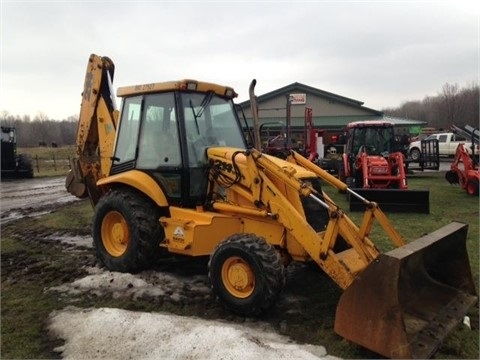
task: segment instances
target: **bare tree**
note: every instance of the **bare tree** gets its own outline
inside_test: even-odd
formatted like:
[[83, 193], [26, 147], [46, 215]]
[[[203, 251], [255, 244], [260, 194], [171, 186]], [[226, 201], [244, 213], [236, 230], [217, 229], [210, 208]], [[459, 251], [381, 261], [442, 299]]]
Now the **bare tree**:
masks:
[[404, 103], [396, 108], [389, 108], [382, 110], [386, 115], [426, 121], [429, 127], [433, 127], [439, 129], [447, 129], [454, 124], [458, 126], [470, 125], [475, 127], [479, 127], [479, 85], [475, 83], [470, 84], [467, 88], [460, 89], [457, 84], [453, 85], [446, 83], [443, 87], [441, 92], [436, 96], [430, 97], [426, 97], [421, 101], [412, 101]]
[[458, 84], [451, 85], [453, 84], [446, 83], [442, 88], [442, 92], [439, 96], [441, 100], [441, 107], [445, 115], [446, 125], [447, 126], [458, 123], [460, 113], [463, 106], [463, 98], [459, 94], [459, 89]]

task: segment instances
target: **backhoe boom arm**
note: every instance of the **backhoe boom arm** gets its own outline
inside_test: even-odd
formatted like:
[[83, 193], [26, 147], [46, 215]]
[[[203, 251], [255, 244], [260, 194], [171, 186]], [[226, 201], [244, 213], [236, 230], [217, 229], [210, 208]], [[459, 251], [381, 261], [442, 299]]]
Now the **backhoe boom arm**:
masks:
[[116, 108], [115, 97], [112, 85], [114, 70], [114, 64], [109, 58], [97, 56], [92, 54], [89, 59], [86, 72], [79, 119], [76, 136], [76, 158], [71, 161], [72, 170], [67, 177], [66, 186], [68, 191], [75, 196], [82, 198], [89, 194], [93, 204], [99, 200], [98, 188], [95, 182], [109, 174], [112, 163], [112, 156], [118, 121], [118, 112]]

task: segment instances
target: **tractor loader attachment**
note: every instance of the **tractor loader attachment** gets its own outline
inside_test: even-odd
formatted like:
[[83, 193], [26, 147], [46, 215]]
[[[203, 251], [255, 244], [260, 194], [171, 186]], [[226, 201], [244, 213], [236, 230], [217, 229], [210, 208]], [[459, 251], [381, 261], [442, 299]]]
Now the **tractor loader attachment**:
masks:
[[335, 331], [343, 337], [389, 358], [429, 358], [436, 350], [441, 342], [454, 327], [461, 322], [465, 313], [477, 300], [476, 292], [471, 273], [465, 245], [468, 225], [454, 222], [436, 231], [395, 250], [382, 254], [364, 270], [343, 293], [337, 307], [335, 323]]
[[354, 191], [362, 197], [354, 196], [349, 196], [349, 207], [350, 211], [364, 211], [366, 208], [365, 202], [361, 198], [365, 198], [369, 200], [378, 203], [383, 210], [390, 212], [424, 213], [429, 214], [430, 209], [429, 204], [429, 190], [414, 190], [410, 189], [406, 190], [400, 189], [375, 189], [355, 188]]

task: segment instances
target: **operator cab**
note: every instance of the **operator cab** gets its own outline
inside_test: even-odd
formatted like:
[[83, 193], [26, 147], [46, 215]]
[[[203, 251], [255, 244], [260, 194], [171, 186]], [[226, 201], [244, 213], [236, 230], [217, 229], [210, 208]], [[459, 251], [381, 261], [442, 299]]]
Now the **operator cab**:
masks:
[[395, 141], [393, 123], [384, 121], [365, 121], [361, 122], [356, 122], [349, 124], [347, 130], [349, 134], [347, 144], [347, 148], [351, 154], [356, 155], [361, 152], [366, 151], [368, 155], [380, 155], [386, 157], [391, 153], [396, 151], [397, 147]]
[[[246, 149], [245, 138], [232, 99], [235, 94], [231, 88], [221, 88], [226, 90], [219, 94], [218, 85], [199, 83], [191, 81], [173, 86], [171, 82], [162, 85], [171, 91], [139, 93], [135, 93], [133, 86], [133, 96], [124, 96], [111, 174], [118, 173], [134, 169], [149, 173], [162, 188], [171, 205], [191, 207], [203, 202], [205, 198], [208, 178], [204, 175], [208, 165], [206, 149], [213, 146], [225, 146]], [[211, 90], [195, 91], [198, 86], [213, 85]], [[154, 84], [161, 88], [160, 84]], [[119, 93], [123, 92], [121, 87]]]

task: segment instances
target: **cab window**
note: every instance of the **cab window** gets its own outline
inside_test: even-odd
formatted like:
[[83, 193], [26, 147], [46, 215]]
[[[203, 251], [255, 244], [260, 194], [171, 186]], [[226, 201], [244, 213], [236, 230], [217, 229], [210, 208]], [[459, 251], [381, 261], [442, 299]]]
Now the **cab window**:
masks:
[[137, 163], [137, 168], [146, 169], [156, 169], [160, 167], [177, 167], [181, 165], [181, 155], [179, 138], [177, 128], [177, 120], [173, 93], [167, 93], [163, 94], [158, 94], [146, 95], [144, 105]]
[[114, 159], [115, 163], [123, 163], [135, 160], [137, 142], [140, 122], [142, 97], [133, 97], [129, 98], [125, 98], [123, 102], [123, 106], [119, 130], [118, 131], [117, 140]]

